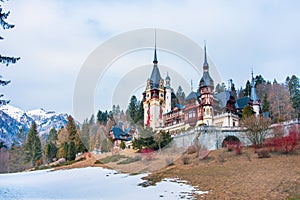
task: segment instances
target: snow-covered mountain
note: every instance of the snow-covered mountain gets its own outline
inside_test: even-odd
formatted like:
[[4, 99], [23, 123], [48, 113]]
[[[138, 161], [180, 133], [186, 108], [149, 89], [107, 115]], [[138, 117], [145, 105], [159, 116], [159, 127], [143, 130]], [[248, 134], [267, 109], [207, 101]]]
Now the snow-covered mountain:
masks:
[[37, 109], [29, 111], [24, 111], [16, 107], [9, 105], [5, 105], [0, 107], [0, 141], [3, 141], [8, 147], [13, 143], [11, 142], [20, 143], [17, 136], [21, 128], [26, 132], [29, 130], [32, 123], [34, 120], [37, 125], [38, 132], [42, 135], [49, 132], [52, 127], [58, 130], [63, 126], [67, 125], [67, 120], [68, 114], [64, 113], [56, 113], [53, 111], [47, 111], [43, 109]]

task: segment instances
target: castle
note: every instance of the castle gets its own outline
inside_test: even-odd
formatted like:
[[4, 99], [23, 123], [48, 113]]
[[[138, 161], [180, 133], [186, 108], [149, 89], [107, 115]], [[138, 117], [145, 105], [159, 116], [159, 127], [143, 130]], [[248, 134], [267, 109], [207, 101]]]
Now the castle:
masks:
[[230, 127], [239, 126], [242, 109], [249, 104], [257, 115], [261, 112], [260, 105], [260, 101], [257, 96], [254, 81], [253, 74], [252, 72], [251, 91], [251, 95], [243, 98], [237, 99], [231, 91], [226, 91], [218, 93], [214, 93], [214, 81], [209, 72], [209, 64], [207, 59], [206, 44], [204, 44], [204, 53], [203, 74], [199, 82], [197, 91], [191, 91], [184, 101], [185, 106], [174, 102], [173, 99], [175, 95], [171, 86], [171, 79], [168, 73], [165, 79], [162, 78], [159, 70], [158, 63], [156, 45], [154, 51], [153, 69], [150, 77], [147, 81], [146, 89], [143, 93], [144, 125], [150, 127], [154, 130], [163, 130], [175, 133], [179, 130], [186, 130], [190, 127], [201, 126], [199, 125], [216, 126], [222, 127], [226, 126]]

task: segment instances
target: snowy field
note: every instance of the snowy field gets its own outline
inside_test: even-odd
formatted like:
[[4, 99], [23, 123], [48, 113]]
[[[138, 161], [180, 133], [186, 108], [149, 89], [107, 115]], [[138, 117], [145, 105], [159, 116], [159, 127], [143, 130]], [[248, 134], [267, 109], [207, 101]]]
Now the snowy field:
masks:
[[145, 200], [166, 199], [192, 199], [192, 193], [203, 193], [181, 181], [168, 180], [164, 180], [155, 186], [143, 187], [137, 185], [145, 181], [140, 178], [146, 176], [145, 174], [132, 176], [132, 175], [118, 173], [115, 171], [101, 168], [91, 167], [86, 168], [54, 171], [44, 170], [40, 171], [6, 174], [0, 174], [0, 199], [3, 200], [82, 200], [94, 200], [139, 199]]

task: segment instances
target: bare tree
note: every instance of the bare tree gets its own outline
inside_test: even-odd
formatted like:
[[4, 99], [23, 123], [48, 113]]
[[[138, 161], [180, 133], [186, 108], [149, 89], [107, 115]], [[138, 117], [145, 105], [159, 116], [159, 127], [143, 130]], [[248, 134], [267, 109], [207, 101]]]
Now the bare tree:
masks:
[[269, 119], [263, 118], [265, 117], [252, 115], [243, 119], [242, 124], [243, 127], [247, 129], [246, 134], [247, 138], [255, 145], [258, 145], [263, 143], [265, 139], [268, 134], [268, 130], [270, 123]]
[[268, 96], [268, 100], [270, 103], [270, 112], [273, 122], [278, 122], [287, 121], [291, 119], [292, 118], [292, 114], [294, 110], [292, 106], [292, 104], [289, 92], [288, 87], [282, 84], [275, 83], [274, 82], [270, 88], [269, 86]]

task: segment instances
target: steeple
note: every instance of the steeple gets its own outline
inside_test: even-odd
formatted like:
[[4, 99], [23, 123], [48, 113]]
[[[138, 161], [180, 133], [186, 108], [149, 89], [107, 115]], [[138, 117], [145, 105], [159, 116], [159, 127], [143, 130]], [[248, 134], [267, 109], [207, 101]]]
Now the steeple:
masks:
[[208, 72], [209, 66], [207, 60], [206, 46], [206, 42], [204, 40], [204, 57], [203, 70], [206, 72]]
[[154, 57], [153, 64], [157, 64], [158, 63], [156, 49], [156, 29], [155, 31], [155, 44]]
[[157, 64], [158, 63], [156, 50], [156, 46], [155, 44], [154, 57], [153, 64]]
[[253, 104], [254, 104], [258, 103], [258, 99], [259, 101], [256, 91], [255, 84], [255, 80], [253, 74], [253, 70], [252, 68], [251, 77], [252, 75], [251, 86], [251, 91], [250, 98], [253, 102]]

